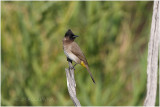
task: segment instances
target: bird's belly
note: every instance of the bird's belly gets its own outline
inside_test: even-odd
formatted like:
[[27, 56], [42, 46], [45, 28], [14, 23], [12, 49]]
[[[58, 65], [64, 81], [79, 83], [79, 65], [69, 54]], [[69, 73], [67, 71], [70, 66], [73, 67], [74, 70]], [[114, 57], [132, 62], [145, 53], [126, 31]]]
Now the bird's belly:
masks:
[[79, 63], [80, 60], [79, 59], [77, 56], [70, 52], [68, 52], [64, 51], [65, 54], [68, 58], [77, 63]]

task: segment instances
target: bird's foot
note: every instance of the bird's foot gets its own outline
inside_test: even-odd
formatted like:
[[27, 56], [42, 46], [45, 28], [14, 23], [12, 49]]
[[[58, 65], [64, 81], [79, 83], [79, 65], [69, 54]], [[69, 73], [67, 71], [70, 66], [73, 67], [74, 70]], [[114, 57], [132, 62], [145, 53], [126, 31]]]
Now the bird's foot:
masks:
[[75, 68], [73, 68], [77, 65], [76, 64], [71, 67], [68, 68], [71, 69], [75, 70]]
[[74, 66], [68, 68], [71, 70], [75, 70]]

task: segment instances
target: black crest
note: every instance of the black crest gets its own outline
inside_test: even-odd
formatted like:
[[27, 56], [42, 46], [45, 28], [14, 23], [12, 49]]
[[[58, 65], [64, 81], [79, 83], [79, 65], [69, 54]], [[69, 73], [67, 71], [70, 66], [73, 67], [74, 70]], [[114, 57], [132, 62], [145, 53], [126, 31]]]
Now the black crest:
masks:
[[69, 30], [65, 33], [65, 37], [70, 36], [74, 36], [73, 31], [72, 33], [71, 29], [67, 29]]
[[72, 29], [67, 29], [69, 30], [65, 33], [65, 37], [69, 37], [72, 41], [73, 40], [77, 37], [78, 37], [78, 36], [74, 34], [71, 30]]

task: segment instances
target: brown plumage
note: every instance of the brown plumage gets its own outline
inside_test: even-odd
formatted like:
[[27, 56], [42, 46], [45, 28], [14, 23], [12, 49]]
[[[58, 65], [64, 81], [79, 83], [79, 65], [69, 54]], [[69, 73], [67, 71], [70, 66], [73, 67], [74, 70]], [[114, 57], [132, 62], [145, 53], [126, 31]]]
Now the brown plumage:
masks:
[[77, 64], [81, 64], [82, 66], [86, 68], [90, 75], [94, 83], [95, 83], [95, 81], [89, 69], [88, 63], [83, 53], [77, 43], [75, 42], [74, 41], [75, 38], [79, 36], [74, 35], [72, 31], [70, 30], [68, 30], [65, 35], [64, 39], [63, 40], [63, 45], [64, 53], [66, 54], [67, 58], [68, 58], [73, 61]]

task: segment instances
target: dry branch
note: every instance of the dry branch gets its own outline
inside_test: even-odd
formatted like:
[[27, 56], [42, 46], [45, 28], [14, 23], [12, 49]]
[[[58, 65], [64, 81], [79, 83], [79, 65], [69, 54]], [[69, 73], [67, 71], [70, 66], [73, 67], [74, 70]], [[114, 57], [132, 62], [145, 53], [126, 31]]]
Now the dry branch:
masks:
[[68, 70], [67, 68], [65, 69], [66, 73], [67, 81], [67, 85], [69, 94], [75, 106], [81, 106], [79, 101], [76, 96], [76, 83], [74, 77], [74, 69], [70, 69], [73, 68], [72, 63], [68, 61], [69, 65], [69, 66]]
[[151, 30], [150, 39], [148, 47], [148, 58], [147, 62], [148, 60], [147, 69], [147, 93], [146, 98], [144, 104], [146, 106], [154, 106], [156, 101], [156, 97], [157, 85], [157, 78], [158, 62], [158, 50], [159, 38], [160, 40], [159, 35], [160, 37], [159, 32], [160, 34], [159, 29], [159, 1], [154, 1], [153, 11], [152, 20]]

